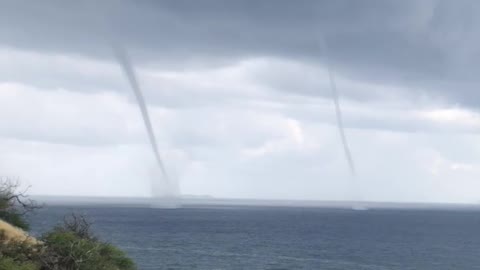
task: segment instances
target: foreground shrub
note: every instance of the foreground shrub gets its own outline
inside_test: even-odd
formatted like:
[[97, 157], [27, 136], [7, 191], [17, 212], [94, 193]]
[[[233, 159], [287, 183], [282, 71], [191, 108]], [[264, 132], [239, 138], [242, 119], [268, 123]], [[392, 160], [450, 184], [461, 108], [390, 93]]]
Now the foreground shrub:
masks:
[[40, 264], [37, 259], [38, 259], [42, 248], [41, 244], [35, 243], [35, 244], [27, 239], [20, 241], [16, 239], [13, 239], [7, 236], [4, 231], [0, 231], [0, 270], [21, 269], [40, 269]]
[[64, 225], [56, 228], [42, 237], [45, 248], [42, 255], [42, 261], [46, 269], [87, 270], [131, 270], [136, 269], [134, 263], [122, 251], [110, 244], [100, 241], [91, 235], [89, 227], [90, 225], [83, 217], [74, 216], [66, 220]]
[[5, 257], [0, 257], [0, 270], [39, 270], [38, 266], [32, 263], [28, 262], [18, 262], [11, 258]]
[[29, 230], [29, 225], [24, 218], [26, 214], [38, 208], [39, 207], [35, 202], [31, 200], [25, 195], [28, 188], [22, 191], [19, 191], [20, 185], [18, 181], [10, 179], [11, 178], [0, 177], [0, 218], [8, 223], [24, 230]]
[[110, 244], [101, 241], [92, 235], [90, 225], [84, 217], [74, 215], [65, 219], [63, 224], [55, 228], [38, 239], [31, 237], [19, 228], [27, 230], [29, 226], [25, 219], [25, 214], [39, 207], [26, 197], [23, 192], [18, 192], [18, 182], [8, 180], [0, 177], [0, 270], [132, 270], [136, 269], [134, 263], [122, 251]]

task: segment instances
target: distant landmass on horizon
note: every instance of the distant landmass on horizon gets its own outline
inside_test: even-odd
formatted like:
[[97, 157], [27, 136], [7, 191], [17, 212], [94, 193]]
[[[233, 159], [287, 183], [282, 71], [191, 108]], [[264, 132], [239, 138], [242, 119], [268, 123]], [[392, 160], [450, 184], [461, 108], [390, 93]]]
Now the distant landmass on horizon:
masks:
[[[218, 198], [208, 195], [182, 195], [174, 199], [178, 207], [185, 207], [232, 206], [287, 207], [309, 207], [332, 208], [341, 208], [352, 209], [352, 206], [358, 205], [359, 202], [347, 201], [298, 200], [251, 199], [231, 198]], [[168, 201], [168, 205], [172, 204], [172, 199], [145, 197], [105, 197], [83, 196], [52, 196], [39, 195], [35, 196], [31, 196], [31, 198], [45, 205], [90, 205], [107, 206], [130, 207], [145, 207], [160, 206], [162, 201]], [[387, 202], [361, 201], [362, 208], [371, 209], [437, 209], [480, 210], [480, 204], [441, 203], [407, 202]]]

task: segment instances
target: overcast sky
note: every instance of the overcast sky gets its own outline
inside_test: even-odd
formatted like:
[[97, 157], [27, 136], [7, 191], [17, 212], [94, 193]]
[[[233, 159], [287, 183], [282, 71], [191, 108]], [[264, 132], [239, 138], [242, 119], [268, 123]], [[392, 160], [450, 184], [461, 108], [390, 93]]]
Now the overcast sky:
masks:
[[[41, 1], [3, 0], [0, 12], [0, 175], [19, 177], [23, 183], [31, 185], [31, 194], [48, 195], [149, 196], [155, 162], [133, 93], [114, 58], [109, 43], [112, 39], [122, 44], [130, 55], [146, 98], [162, 156], [170, 172], [180, 180], [181, 193], [236, 198], [352, 200], [352, 189], [364, 199], [378, 201], [440, 202], [480, 202], [480, 41], [480, 3], [473, 1], [286, 1], [280, 0], [202, 1], [103, 1], [99, 3], [84, 1]], [[350, 175], [338, 132], [321, 43], [322, 35], [327, 41], [340, 95], [346, 131], [357, 170], [355, 180]]]

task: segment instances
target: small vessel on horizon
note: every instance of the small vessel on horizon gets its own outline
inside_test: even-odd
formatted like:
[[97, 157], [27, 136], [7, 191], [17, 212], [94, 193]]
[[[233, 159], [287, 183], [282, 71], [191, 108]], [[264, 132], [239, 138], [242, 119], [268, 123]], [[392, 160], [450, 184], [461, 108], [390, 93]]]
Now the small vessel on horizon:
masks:
[[352, 210], [357, 211], [364, 211], [369, 210], [368, 207], [367, 207], [363, 205], [358, 204], [354, 204], [352, 207]]

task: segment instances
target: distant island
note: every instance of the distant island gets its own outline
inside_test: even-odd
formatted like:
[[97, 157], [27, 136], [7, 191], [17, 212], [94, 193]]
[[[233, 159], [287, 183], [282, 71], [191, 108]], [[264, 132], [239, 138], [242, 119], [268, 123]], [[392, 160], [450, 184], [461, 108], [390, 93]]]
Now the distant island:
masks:
[[[176, 207], [192, 207], [215, 206], [250, 206], [273, 207], [307, 207], [330, 208], [359, 210], [376, 209], [475, 209], [480, 209], [480, 204], [442, 203], [408, 202], [404, 202], [352, 201], [301, 200], [260, 199], [226, 198], [219, 198], [208, 195], [181, 195], [175, 198], [175, 203]], [[107, 197], [73, 196], [32, 196], [35, 200], [48, 205], [72, 205], [95, 206], [124, 207], [162, 207], [171, 208], [172, 203], [169, 198], [135, 197]]]

